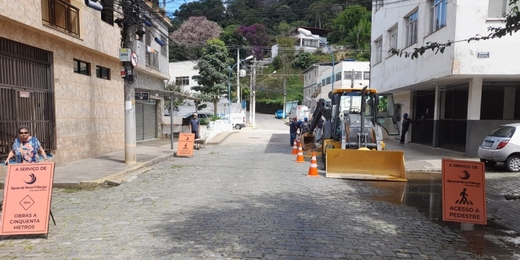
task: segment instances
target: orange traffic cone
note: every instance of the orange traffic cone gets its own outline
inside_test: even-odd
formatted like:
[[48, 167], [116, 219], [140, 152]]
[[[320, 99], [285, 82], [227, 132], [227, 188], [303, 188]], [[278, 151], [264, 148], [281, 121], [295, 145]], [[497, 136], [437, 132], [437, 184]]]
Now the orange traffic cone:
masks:
[[303, 151], [301, 145], [301, 143], [298, 143], [298, 154], [296, 160], [296, 162], [304, 162]]
[[311, 160], [311, 164], [308, 172], [308, 176], [313, 177], [317, 177], [319, 176], [317, 166], [316, 156], [316, 152], [313, 152], [312, 155]]
[[297, 141], [295, 139], [293, 142], [293, 146], [292, 153], [293, 155], [297, 155], [298, 153]]

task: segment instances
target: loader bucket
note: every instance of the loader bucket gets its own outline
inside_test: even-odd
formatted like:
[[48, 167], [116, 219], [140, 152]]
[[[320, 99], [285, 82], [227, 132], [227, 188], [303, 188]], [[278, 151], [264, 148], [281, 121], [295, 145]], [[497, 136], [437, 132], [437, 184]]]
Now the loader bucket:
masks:
[[302, 146], [302, 150], [305, 151], [312, 150], [318, 147], [316, 145], [316, 140], [314, 135], [308, 133], [304, 133], [306, 134], [301, 135], [300, 139]]
[[407, 181], [404, 162], [404, 151], [389, 151], [342, 149], [326, 149], [326, 177], [333, 178], [353, 179], [372, 180], [397, 181]]

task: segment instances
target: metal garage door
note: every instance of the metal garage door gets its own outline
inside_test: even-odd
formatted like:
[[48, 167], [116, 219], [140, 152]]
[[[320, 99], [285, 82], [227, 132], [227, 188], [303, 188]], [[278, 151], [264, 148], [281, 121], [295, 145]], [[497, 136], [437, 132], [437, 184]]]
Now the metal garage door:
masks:
[[52, 69], [53, 57], [52, 53], [47, 51], [2, 38], [0, 38], [0, 152], [0, 157], [6, 157], [10, 150], [12, 142], [17, 136], [16, 130], [19, 125], [27, 125], [30, 129], [32, 135], [37, 136], [46, 151], [55, 150], [56, 146], [55, 130], [53, 82]]
[[152, 101], [144, 102], [136, 101], [136, 140], [143, 140], [156, 138], [156, 128], [157, 124], [156, 107], [156, 103], [153, 99]]

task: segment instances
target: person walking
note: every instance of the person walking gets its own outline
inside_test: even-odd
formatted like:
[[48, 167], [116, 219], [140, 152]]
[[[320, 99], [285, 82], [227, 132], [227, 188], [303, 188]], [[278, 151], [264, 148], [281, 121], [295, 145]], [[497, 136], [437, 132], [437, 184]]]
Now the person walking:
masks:
[[4, 164], [8, 165], [12, 157], [15, 157], [15, 163], [36, 163], [40, 161], [39, 153], [40, 153], [46, 162], [48, 160], [47, 156], [41, 144], [37, 138], [30, 135], [29, 127], [25, 126], [21, 126], [17, 129], [18, 137], [14, 141], [12, 148], [7, 157]]
[[197, 113], [193, 113], [193, 116], [191, 120], [190, 121], [190, 132], [195, 134], [195, 139], [197, 139], [199, 138], [199, 134], [200, 122], [198, 118]]
[[295, 116], [290, 123], [289, 125], [290, 129], [290, 144], [292, 147], [294, 143], [294, 139], [295, 141], [297, 137], [297, 130], [299, 129], [299, 125]]
[[405, 142], [405, 138], [406, 134], [409, 129], [410, 124], [413, 123], [413, 120], [409, 118], [407, 113], [404, 113], [403, 116], [402, 126], [401, 131], [401, 135], [400, 144], [404, 144]]

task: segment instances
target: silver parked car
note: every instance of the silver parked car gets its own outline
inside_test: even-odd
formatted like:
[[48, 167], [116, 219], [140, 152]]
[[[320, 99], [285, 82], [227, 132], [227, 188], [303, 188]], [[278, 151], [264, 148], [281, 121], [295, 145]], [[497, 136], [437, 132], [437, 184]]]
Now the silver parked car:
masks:
[[478, 156], [482, 162], [483, 162], [488, 166], [493, 166], [498, 162], [504, 163], [504, 165], [508, 171], [515, 172], [520, 171], [520, 123], [513, 123], [511, 124], [501, 125], [490, 133], [483, 141], [478, 150]]

